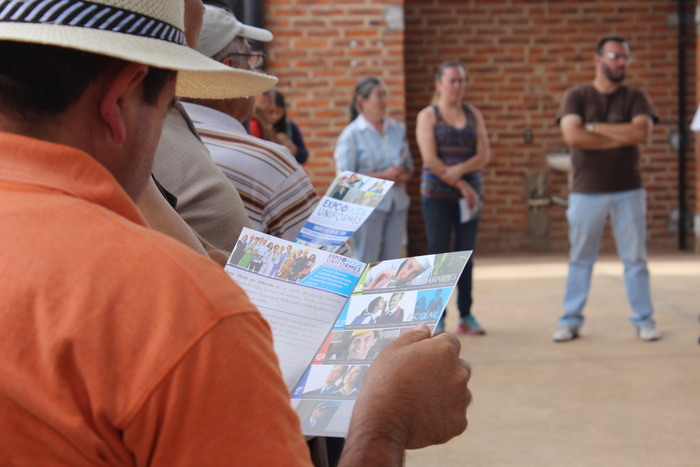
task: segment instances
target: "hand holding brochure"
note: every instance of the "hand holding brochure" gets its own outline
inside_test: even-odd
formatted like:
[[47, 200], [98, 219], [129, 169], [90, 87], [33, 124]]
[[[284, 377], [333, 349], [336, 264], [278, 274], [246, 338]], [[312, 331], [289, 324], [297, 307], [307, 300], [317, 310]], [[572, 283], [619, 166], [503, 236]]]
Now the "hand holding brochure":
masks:
[[423, 324], [434, 328], [472, 251], [448, 253], [390, 260], [371, 265], [326, 251], [309, 248], [245, 228], [226, 266], [227, 273], [242, 287], [272, 327], [275, 349], [285, 381], [291, 393], [292, 404], [300, 416], [304, 433], [308, 435], [346, 436], [353, 407], [360, 389], [365, 372], [378, 352], [393, 339]]

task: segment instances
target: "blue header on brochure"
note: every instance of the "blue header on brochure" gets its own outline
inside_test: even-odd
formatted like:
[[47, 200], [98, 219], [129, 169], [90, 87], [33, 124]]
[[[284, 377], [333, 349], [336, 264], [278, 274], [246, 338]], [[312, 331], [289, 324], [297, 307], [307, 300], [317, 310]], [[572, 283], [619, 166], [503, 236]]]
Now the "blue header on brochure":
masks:
[[335, 236], [342, 236], [347, 237], [353, 234], [355, 230], [348, 230], [331, 228], [327, 226], [322, 225], [311, 222], [307, 222], [304, 226], [304, 229], [308, 229], [312, 231]]
[[331, 292], [337, 293], [343, 296], [349, 296], [353, 289], [357, 280], [357, 275], [350, 274], [337, 269], [325, 266], [320, 266], [314, 270], [307, 276], [300, 280], [299, 284], [307, 285], [315, 288], [327, 290]]
[[321, 246], [330, 247], [328, 246], [337, 247], [342, 246], [354, 232], [346, 230], [329, 228], [323, 225], [307, 222], [297, 236], [297, 240], [303, 243], [315, 244]]

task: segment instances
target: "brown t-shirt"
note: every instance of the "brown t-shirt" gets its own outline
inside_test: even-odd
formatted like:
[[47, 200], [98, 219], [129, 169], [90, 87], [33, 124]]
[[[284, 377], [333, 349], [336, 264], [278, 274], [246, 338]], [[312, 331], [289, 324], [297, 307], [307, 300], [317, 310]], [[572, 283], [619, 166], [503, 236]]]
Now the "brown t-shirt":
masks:
[[[572, 147], [573, 183], [573, 191], [583, 193], [600, 193], [624, 191], [641, 188], [642, 182], [639, 161], [640, 152], [638, 146], [626, 146], [626, 147], [604, 150], [586, 150]], [[566, 92], [557, 117], [557, 123], [564, 115], [571, 114], [579, 115], [584, 123], [630, 123], [634, 117], [644, 114], [649, 115], [654, 121], [658, 121], [654, 108], [647, 95], [643, 91], [623, 86], [608, 95], [597, 91], [592, 84], [573, 86]]]

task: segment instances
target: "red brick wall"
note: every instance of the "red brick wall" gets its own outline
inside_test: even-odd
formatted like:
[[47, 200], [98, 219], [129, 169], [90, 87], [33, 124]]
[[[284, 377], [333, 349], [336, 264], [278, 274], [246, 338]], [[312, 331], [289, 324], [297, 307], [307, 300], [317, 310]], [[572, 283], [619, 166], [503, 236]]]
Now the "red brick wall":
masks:
[[[442, 59], [456, 59], [464, 63], [470, 76], [467, 99], [483, 110], [492, 143], [493, 162], [486, 171], [487, 201], [480, 236], [480, 251], [528, 249], [533, 244], [527, 234], [529, 212], [526, 203], [525, 179], [528, 174], [544, 171], [548, 179], [547, 192], [566, 197], [566, 176], [545, 167], [544, 155], [565, 149], [554, 119], [563, 91], [572, 84], [589, 81], [593, 77], [592, 51], [599, 36], [614, 32], [626, 36], [633, 47], [635, 60], [628, 76], [629, 84], [647, 90], [662, 120], [653, 133], [652, 144], [643, 149], [644, 180], [649, 192], [649, 243], [655, 248], [670, 248], [676, 245], [676, 235], [667, 228], [668, 213], [677, 206], [676, 190], [677, 170], [676, 154], [668, 146], [667, 137], [677, 126], [677, 29], [665, 23], [677, 3], [648, 0], [555, 2], [516, 0], [454, 2], [446, 1], [406, 1], [406, 54], [408, 75], [414, 77], [407, 85], [409, 119], [429, 100], [433, 87], [430, 73]], [[548, 211], [549, 245], [555, 249], [566, 249], [566, 227], [564, 207], [549, 207]], [[689, 110], [695, 103], [695, 81], [689, 79]], [[692, 76], [695, 68], [693, 43], [689, 55], [688, 74]], [[527, 128], [533, 131], [533, 143], [524, 142], [523, 133]], [[611, 247], [609, 235], [605, 246]]]
[[405, 121], [403, 30], [390, 30], [385, 21], [385, 8], [403, 3], [395, 1], [347, 0], [265, 0], [265, 27], [273, 31], [275, 38], [268, 48], [268, 71], [280, 77], [278, 87], [287, 97], [290, 116], [299, 124], [311, 156], [305, 167], [319, 193], [325, 192], [336, 174], [332, 155], [336, 139], [348, 122], [349, 106], [355, 84], [361, 78], [371, 75], [383, 78], [389, 90], [390, 115], [400, 121]]
[[[564, 208], [557, 206], [527, 210], [526, 178], [544, 174], [547, 194], [567, 196], [567, 177], [546, 167], [544, 155], [565, 149], [554, 119], [563, 91], [572, 84], [590, 81], [593, 75], [592, 52], [598, 37], [615, 32], [629, 38], [635, 59], [628, 76], [628, 84], [648, 91], [662, 120], [654, 129], [651, 144], [643, 148], [644, 181], [649, 192], [649, 243], [652, 250], [676, 248], [678, 235], [668, 229], [668, 215], [677, 205], [677, 157], [666, 140], [677, 127], [677, 27], [667, 22], [676, 9], [676, 2], [652, 0], [589, 1], [477, 0], [406, 0], [402, 2], [359, 0], [266, 0], [266, 24], [276, 35], [270, 51], [269, 71], [281, 77], [280, 87], [290, 98], [292, 116], [299, 122], [313, 152], [311, 161], [306, 167], [320, 193], [326, 189], [333, 175], [332, 152], [335, 140], [347, 121], [347, 108], [355, 80], [370, 73], [385, 78], [392, 95], [392, 116], [407, 123], [417, 165], [420, 160], [413, 138], [415, 115], [431, 99], [435, 66], [446, 58], [464, 62], [469, 74], [467, 100], [483, 110], [491, 140], [493, 159], [486, 171], [486, 205], [480, 233], [479, 250], [483, 252], [519, 251], [536, 249], [567, 250]], [[424, 252], [424, 236], [416, 176], [410, 187], [414, 200], [409, 227], [410, 253]], [[690, 24], [687, 60], [687, 123], [696, 107], [695, 28]], [[384, 18], [385, 7], [404, 3], [406, 31], [388, 31]], [[695, 160], [689, 143], [687, 205], [696, 210]], [[545, 233], [535, 234], [538, 221], [547, 223]], [[526, 143], [523, 136], [526, 129], [532, 130], [533, 142]], [[611, 237], [607, 234], [604, 249], [612, 249]]]

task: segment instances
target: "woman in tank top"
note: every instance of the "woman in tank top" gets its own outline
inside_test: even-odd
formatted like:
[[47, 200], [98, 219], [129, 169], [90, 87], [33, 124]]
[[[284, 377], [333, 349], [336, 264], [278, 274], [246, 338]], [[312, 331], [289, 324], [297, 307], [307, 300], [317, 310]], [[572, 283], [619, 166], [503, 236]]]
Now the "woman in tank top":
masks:
[[[417, 116], [416, 136], [423, 163], [421, 186], [422, 203], [430, 254], [453, 251], [474, 250], [480, 217], [483, 182], [481, 170], [491, 158], [487, 132], [481, 112], [474, 106], [463, 103], [466, 77], [465, 69], [458, 62], [448, 61], [439, 65], [435, 80], [436, 94], [433, 104], [423, 109]], [[457, 301], [460, 314], [459, 332], [478, 335], [486, 333], [471, 313], [472, 299], [472, 270], [474, 259], [473, 255], [459, 279]], [[444, 314], [437, 326], [436, 332], [444, 331]]]

